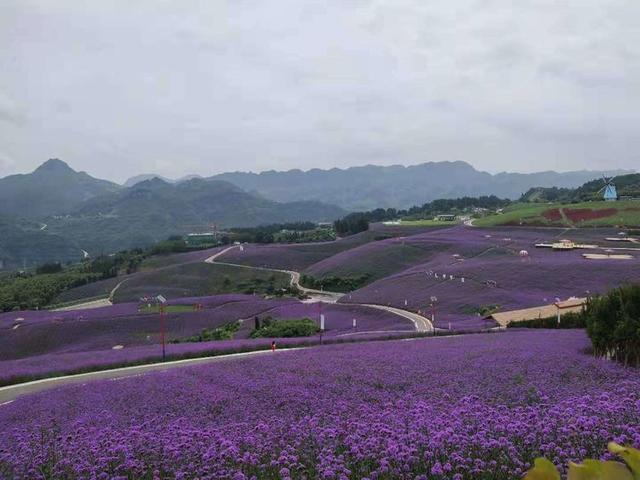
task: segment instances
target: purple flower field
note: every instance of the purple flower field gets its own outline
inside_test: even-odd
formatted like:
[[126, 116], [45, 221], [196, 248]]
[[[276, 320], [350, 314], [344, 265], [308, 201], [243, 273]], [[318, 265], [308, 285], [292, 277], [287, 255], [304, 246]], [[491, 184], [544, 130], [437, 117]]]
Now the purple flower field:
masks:
[[[12, 360], [0, 361], [0, 386], [14, 384], [41, 378], [94, 371], [141, 364], [162, 362], [162, 352], [160, 344], [153, 344], [120, 349], [95, 350], [37, 355]], [[318, 334], [312, 337], [286, 338], [264, 338], [252, 339], [244, 338], [229, 340], [201, 342], [171, 343], [166, 344], [166, 356], [167, 360], [201, 357], [270, 349], [272, 340], [276, 341], [278, 348], [300, 347], [320, 344], [321, 340]], [[323, 338], [322, 343], [343, 343], [411, 337], [412, 331], [392, 330], [394, 331], [359, 331], [352, 334], [328, 335]]]
[[377, 224], [372, 226], [372, 230], [329, 242], [308, 243], [300, 244], [269, 244], [243, 245], [243, 252], [236, 248], [222, 255], [217, 261], [261, 267], [300, 271], [316, 263], [340, 253], [375, 241], [376, 238], [397, 237], [404, 235], [413, 235], [425, 231], [435, 231], [436, 229], [430, 228], [391, 226]]
[[0, 407], [0, 478], [209, 478], [232, 479], [264, 478], [383, 479], [511, 479], [520, 477], [536, 456], [544, 455], [558, 465], [586, 457], [601, 457], [609, 440], [640, 447], [640, 378], [637, 371], [586, 354], [589, 342], [583, 331], [511, 331], [503, 333], [416, 340], [327, 346], [154, 373], [117, 381], [100, 381], [34, 394]]
[[[551, 229], [502, 231], [456, 227], [406, 238], [406, 242], [415, 245], [425, 244], [430, 245], [446, 244], [446, 251], [439, 252], [428, 260], [381, 279], [345, 296], [340, 301], [346, 303], [374, 303], [430, 312], [429, 306], [432, 295], [437, 297], [436, 312], [436, 326], [447, 329], [450, 322], [453, 329], [479, 328], [489, 326], [474, 312], [484, 305], [499, 305], [502, 310], [518, 309], [552, 303], [558, 298], [565, 299], [571, 296], [581, 297], [604, 292], [623, 283], [640, 281], [640, 255], [636, 253], [633, 260], [618, 261], [612, 260], [597, 261], [584, 259], [581, 250], [564, 252], [535, 248], [534, 244], [541, 241], [552, 242], [560, 234], [583, 241], [603, 243], [606, 232], [590, 231], [577, 233]], [[519, 250], [527, 250], [528, 256], [520, 257]]]
[[[324, 314], [326, 334], [330, 336], [356, 334], [369, 331], [379, 332], [386, 331], [405, 331], [410, 332], [415, 330], [412, 322], [398, 315], [381, 310], [355, 305], [340, 304], [314, 303], [289, 303], [263, 312], [262, 316], [271, 316], [276, 319], [292, 319], [309, 318], [319, 323], [320, 314]], [[356, 318], [356, 330], [353, 329], [353, 318]]]
[[[158, 314], [138, 312], [138, 303], [127, 303], [101, 308], [60, 312], [32, 311], [0, 314], [0, 383], [9, 383], [20, 379], [95, 369], [160, 359], [160, 323]], [[261, 348], [269, 344], [264, 341], [247, 338], [254, 326], [252, 318], [270, 316], [276, 319], [287, 319], [308, 317], [319, 322], [319, 304], [302, 303], [292, 298], [267, 299], [250, 295], [231, 294], [215, 296], [182, 298], [170, 301], [171, 305], [203, 304], [203, 311], [169, 313], [166, 317], [166, 341], [185, 339], [206, 329], [215, 328], [240, 319], [248, 319], [237, 333], [234, 341], [206, 342], [200, 346], [192, 344], [169, 345], [168, 355], [180, 356], [202, 352], [220, 353]], [[324, 304], [326, 336], [333, 337], [366, 336], [366, 332], [413, 332], [414, 328], [412, 322], [394, 314], [362, 306]], [[357, 319], [357, 329], [352, 328], [353, 317]]]

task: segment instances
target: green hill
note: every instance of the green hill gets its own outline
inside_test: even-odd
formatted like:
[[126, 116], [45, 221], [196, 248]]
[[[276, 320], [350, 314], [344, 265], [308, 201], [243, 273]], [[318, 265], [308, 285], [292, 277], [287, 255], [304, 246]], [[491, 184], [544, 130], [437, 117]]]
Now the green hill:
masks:
[[8, 176], [0, 179], [0, 215], [30, 218], [40, 218], [46, 216], [66, 213], [75, 208], [83, 202], [96, 196], [111, 192], [116, 192], [122, 188], [113, 182], [94, 178], [84, 172], [77, 172], [69, 167], [65, 162], [57, 159], [50, 159], [31, 173]]
[[[602, 195], [601, 190], [604, 184], [602, 179], [595, 179], [585, 183], [576, 189], [551, 187], [547, 188], [543, 187], [537, 187], [529, 189], [520, 199], [521, 202], [560, 202], [565, 203], [580, 202], [596, 200], [602, 200]], [[640, 197], [640, 173], [616, 176], [612, 181], [616, 186], [618, 195], [622, 197]]]
[[474, 220], [474, 226], [519, 226], [523, 225], [532, 226], [598, 227], [609, 226], [640, 227], [640, 200], [627, 200], [614, 202], [598, 201], [575, 203], [515, 203], [504, 209], [501, 213]]
[[250, 194], [227, 182], [194, 179], [176, 184], [171, 184], [155, 178], [137, 184], [132, 187], [90, 199], [82, 204], [68, 215], [50, 219], [49, 230], [70, 239], [92, 254], [105, 253], [126, 248], [149, 245], [175, 234], [184, 234], [194, 230], [194, 226], [214, 223], [220, 227], [248, 227], [257, 225], [295, 221], [331, 221], [345, 213], [340, 208], [318, 202], [302, 202], [278, 203]]

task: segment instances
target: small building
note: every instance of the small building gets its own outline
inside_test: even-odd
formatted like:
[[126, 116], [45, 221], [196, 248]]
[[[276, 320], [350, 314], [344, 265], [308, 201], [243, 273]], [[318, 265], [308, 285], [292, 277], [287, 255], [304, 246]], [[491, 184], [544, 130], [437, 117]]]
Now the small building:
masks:
[[437, 215], [434, 220], [439, 221], [455, 221], [456, 219], [456, 215], [452, 214], [440, 214], [442, 215]]

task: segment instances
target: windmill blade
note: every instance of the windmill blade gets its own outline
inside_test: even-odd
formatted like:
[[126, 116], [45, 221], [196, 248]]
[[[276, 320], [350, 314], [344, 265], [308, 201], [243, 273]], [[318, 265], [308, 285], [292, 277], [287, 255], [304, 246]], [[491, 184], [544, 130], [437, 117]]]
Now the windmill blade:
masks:
[[604, 184], [606, 185], [604, 186], [596, 192], [598, 193], [598, 194], [602, 192], [607, 188], [608, 184]]

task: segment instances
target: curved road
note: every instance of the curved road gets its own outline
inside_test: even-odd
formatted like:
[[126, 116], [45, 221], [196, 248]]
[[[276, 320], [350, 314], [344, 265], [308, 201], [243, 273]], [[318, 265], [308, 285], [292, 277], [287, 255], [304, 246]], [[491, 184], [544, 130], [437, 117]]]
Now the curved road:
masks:
[[[141, 375], [150, 371], [162, 371], [181, 367], [250, 356], [271, 353], [268, 349], [255, 351], [171, 361], [133, 366], [65, 376], [48, 378], [12, 385], [0, 387], [0, 406], [10, 403], [19, 396], [69, 384], [83, 384], [88, 381], [101, 379], [116, 380], [123, 378]], [[320, 301], [330, 303], [335, 303], [344, 295], [340, 293], [321, 291], [300, 286], [300, 273], [295, 271], [250, 266], [216, 261], [220, 256], [238, 246], [231, 246], [220, 251], [205, 260], [206, 263], [228, 265], [238, 267], [285, 273], [291, 276], [291, 284], [309, 296], [311, 301]], [[412, 321], [417, 331], [422, 332], [433, 332], [434, 328], [431, 322], [426, 318], [413, 312], [389, 306], [370, 304], [351, 303], [348, 305], [355, 305], [387, 311]], [[112, 291], [109, 299], [105, 299], [102, 301], [110, 301], [123, 280]], [[276, 352], [295, 350], [305, 347], [296, 347], [276, 350]], [[89, 302], [94, 304], [98, 302]]]
[[60, 308], [52, 309], [52, 311], [68, 311], [84, 309], [91, 309], [109, 306], [113, 305], [113, 299], [116, 292], [121, 285], [129, 279], [124, 279], [117, 284], [110, 292], [109, 297], [81, 303], [79, 303]]
[[[257, 267], [239, 264], [217, 261], [217, 259], [232, 249], [240, 247], [237, 244], [226, 248], [206, 259], [205, 262], [211, 264], [217, 264], [259, 270], [276, 272], [288, 274], [291, 278], [290, 285], [295, 287], [310, 297], [309, 302], [318, 302], [335, 303], [344, 295], [343, 293], [323, 291], [306, 288], [300, 284], [300, 273], [296, 271], [279, 269], [264, 267]], [[414, 325], [417, 332], [434, 332], [434, 327], [432, 323], [429, 319], [418, 314], [410, 311], [388, 306], [375, 304], [350, 303], [347, 305], [356, 305], [383, 310], [410, 320]]]
[[142, 375], [151, 371], [163, 371], [176, 368], [259, 355], [263, 355], [300, 349], [306, 347], [292, 347], [288, 348], [278, 349], [274, 352], [267, 350], [261, 350], [213, 356], [193, 358], [132, 366], [64, 376], [47, 378], [8, 386], [0, 387], [0, 406], [10, 403], [19, 396], [70, 384], [83, 384], [89, 381], [102, 379], [107, 380], [115, 380]]

